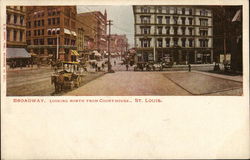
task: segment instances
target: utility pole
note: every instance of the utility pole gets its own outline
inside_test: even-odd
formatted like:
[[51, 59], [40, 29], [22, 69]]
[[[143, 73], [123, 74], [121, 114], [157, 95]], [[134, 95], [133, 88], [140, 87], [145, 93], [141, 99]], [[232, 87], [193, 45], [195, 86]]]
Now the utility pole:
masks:
[[108, 24], [107, 25], [109, 26], [109, 30], [108, 43], [108, 72], [110, 73], [111, 72], [111, 68], [110, 55], [111, 54], [110, 51], [110, 45], [111, 31], [111, 25], [113, 25], [112, 22], [112, 20], [108, 20]]
[[57, 48], [56, 52], [57, 50], [56, 57], [56, 62], [58, 60], [59, 56], [59, 36], [57, 34]]

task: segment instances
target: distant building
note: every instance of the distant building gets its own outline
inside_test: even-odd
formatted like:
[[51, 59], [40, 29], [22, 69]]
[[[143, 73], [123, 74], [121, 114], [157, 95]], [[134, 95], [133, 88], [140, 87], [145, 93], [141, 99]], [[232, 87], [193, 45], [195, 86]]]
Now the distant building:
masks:
[[84, 37], [87, 39], [84, 39], [85, 46], [84, 49], [85, 50], [87, 51], [96, 50], [102, 53], [105, 51], [107, 51], [107, 35], [106, 37], [107, 31], [107, 15], [106, 10], [104, 14], [103, 14], [99, 11], [95, 11], [91, 12], [81, 13], [77, 14], [77, 24], [78, 28], [82, 28], [84, 31]]
[[6, 21], [7, 27], [7, 35], [6, 33], [7, 41], [7, 61], [15, 63], [16, 66], [20, 66], [26, 64], [27, 64], [27, 62], [31, 56], [26, 50], [27, 45], [26, 42], [26, 7], [22, 6], [8, 6], [6, 7], [7, 17]]
[[[40, 57], [50, 57], [54, 60], [58, 59], [68, 61], [76, 61], [77, 52], [75, 52], [76, 48], [77, 48], [76, 43], [77, 32], [76, 27], [76, 16], [77, 12], [76, 10], [76, 6], [27, 6], [27, 20], [26, 24], [27, 30], [27, 42], [28, 48], [32, 53], [36, 54]], [[59, 50], [58, 55], [57, 54], [57, 41]]]
[[113, 34], [112, 36], [111, 34], [110, 43], [110, 52], [113, 53], [118, 53], [123, 54], [127, 51], [128, 47], [128, 40], [126, 36], [127, 35], [121, 35]]
[[187, 6], [148, 6], [134, 5], [133, 8], [135, 24], [134, 23], [135, 31], [135, 46], [137, 53], [138, 61], [154, 61], [159, 62], [165, 57], [172, 57], [172, 61], [176, 64], [185, 64], [192, 63], [190, 64], [201, 63], [213, 63], [213, 17], [212, 10], [207, 8], [196, 6], [197, 7]]

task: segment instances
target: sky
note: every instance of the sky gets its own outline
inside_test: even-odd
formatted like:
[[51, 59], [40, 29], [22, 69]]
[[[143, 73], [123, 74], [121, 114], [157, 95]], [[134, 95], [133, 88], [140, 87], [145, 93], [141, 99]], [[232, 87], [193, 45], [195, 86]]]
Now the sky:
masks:
[[105, 8], [107, 12], [107, 19], [109, 20], [113, 20], [113, 24], [111, 27], [111, 34], [126, 34], [126, 35], [128, 39], [129, 47], [133, 47], [134, 45], [134, 20], [132, 6], [123, 6], [125, 5], [119, 6], [104, 5], [100, 6], [96, 5], [95, 6], [91, 5], [80, 5], [82, 6], [77, 6], [77, 13], [80, 13], [94, 11], [100, 11], [104, 14]]

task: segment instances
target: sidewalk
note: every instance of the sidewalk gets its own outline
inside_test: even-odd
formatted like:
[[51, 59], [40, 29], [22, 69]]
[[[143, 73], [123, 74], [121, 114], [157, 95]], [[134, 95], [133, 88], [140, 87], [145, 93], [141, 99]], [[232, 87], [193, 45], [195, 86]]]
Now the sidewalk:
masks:
[[202, 74], [211, 76], [224, 79], [235, 81], [239, 82], [243, 82], [243, 76], [239, 75], [235, 76], [225, 75], [213, 73], [198, 71], [193, 71], [191, 72], [196, 72]]

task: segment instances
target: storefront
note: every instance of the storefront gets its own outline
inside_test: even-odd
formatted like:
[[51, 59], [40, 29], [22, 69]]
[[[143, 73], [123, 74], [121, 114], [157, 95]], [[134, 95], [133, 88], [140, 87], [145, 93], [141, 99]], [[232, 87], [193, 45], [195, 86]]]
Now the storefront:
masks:
[[22, 48], [7, 48], [6, 53], [7, 51], [6, 59], [7, 57], [7, 63], [11, 68], [20, 67], [26, 67], [27, 65], [31, 65], [31, 54], [26, 51], [26, 49]]

